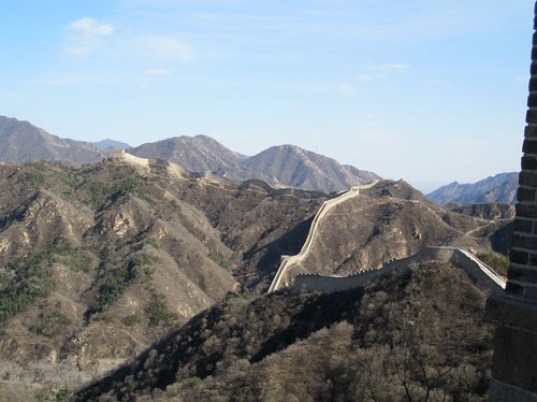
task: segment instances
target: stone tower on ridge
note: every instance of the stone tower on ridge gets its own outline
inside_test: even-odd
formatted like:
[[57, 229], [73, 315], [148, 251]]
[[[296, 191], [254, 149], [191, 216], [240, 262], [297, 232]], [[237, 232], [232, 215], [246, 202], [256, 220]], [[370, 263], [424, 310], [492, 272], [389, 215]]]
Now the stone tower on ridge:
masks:
[[[529, 85], [528, 110], [526, 116], [526, 126], [524, 136], [522, 159], [513, 236], [511, 241], [510, 264], [508, 271], [508, 281], [505, 293], [493, 295], [488, 302], [488, 313], [496, 322], [493, 365], [493, 381], [489, 393], [489, 402], [522, 402], [537, 401], [537, 32], [533, 32], [531, 74]], [[535, 7], [534, 31], [537, 31], [537, 1]]]

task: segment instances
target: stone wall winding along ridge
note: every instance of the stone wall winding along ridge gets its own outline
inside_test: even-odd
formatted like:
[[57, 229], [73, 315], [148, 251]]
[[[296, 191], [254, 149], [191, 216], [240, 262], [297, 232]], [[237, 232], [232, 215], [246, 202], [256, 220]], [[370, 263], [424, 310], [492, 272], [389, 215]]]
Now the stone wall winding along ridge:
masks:
[[390, 274], [399, 270], [409, 269], [413, 263], [417, 263], [425, 261], [434, 261], [451, 262], [465, 272], [474, 282], [479, 287], [489, 294], [496, 291], [504, 289], [506, 284], [504, 279], [499, 276], [489, 267], [466, 250], [452, 247], [435, 247], [431, 246], [424, 249], [415, 255], [408, 258], [391, 262], [381, 269], [374, 269], [347, 276], [308, 274], [299, 275], [295, 278], [294, 289], [298, 291], [308, 292], [319, 291], [331, 293], [365, 286], [381, 276]]
[[368, 189], [373, 187], [378, 183], [378, 179], [366, 185], [352, 187], [351, 189], [335, 198], [325, 201], [315, 216], [309, 231], [305, 242], [300, 252], [294, 256], [282, 256], [282, 260], [278, 270], [269, 288], [268, 293], [278, 290], [281, 286], [286, 273], [289, 267], [298, 263], [306, 257], [311, 247], [313, 240], [317, 234], [319, 223], [328, 212], [337, 205], [351, 198], [359, 195], [361, 189]]

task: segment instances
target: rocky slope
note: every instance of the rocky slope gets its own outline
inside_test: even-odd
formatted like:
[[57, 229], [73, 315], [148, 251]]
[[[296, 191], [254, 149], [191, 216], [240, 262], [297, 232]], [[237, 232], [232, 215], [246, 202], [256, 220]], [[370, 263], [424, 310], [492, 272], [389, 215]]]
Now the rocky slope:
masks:
[[189, 171], [194, 172], [211, 172], [220, 170], [225, 171], [239, 169], [240, 163], [242, 156], [228, 149], [208, 136], [200, 135], [193, 137], [184, 136], [166, 139], [158, 142], [144, 144], [129, 150], [129, 153], [143, 158], [160, 159], [166, 160], [177, 164]]
[[484, 401], [490, 377], [492, 326], [483, 321], [485, 295], [459, 270], [448, 264], [430, 262], [376, 281], [366, 288], [328, 295], [309, 295], [280, 292], [259, 298], [251, 302], [235, 299], [217, 305], [192, 319], [189, 323], [146, 351], [133, 362], [101, 381], [78, 392], [73, 400], [82, 401], [135, 400], [140, 401], [277, 401], [378, 400], [461, 400]]
[[239, 186], [215, 177], [189, 174], [176, 166], [127, 156], [80, 168], [74, 168], [42, 162], [34, 162], [23, 165], [0, 165], [0, 305], [0, 359], [5, 370], [1, 374], [15, 394], [28, 395], [73, 386], [97, 376], [138, 353], [169, 330], [241, 286], [234, 276], [245, 286], [265, 288], [273, 275], [271, 262], [276, 249], [293, 249], [293, 244], [300, 241], [302, 223], [307, 222], [326, 195], [292, 191], [275, 192], [270, 187], [249, 183]]
[[359, 195], [348, 199], [337, 205], [323, 216], [312, 239], [309, 251], [298, 262], [289, 264], [281, 283], [291, 287], [297, 274], [313, 273], [346, 275], [374, 268], [381, 268], [386, 262], [405, 258], [414, 255], [425, 246], [453, 246], [467, 249], [476, 254], [488, 253], [492, 250], [504, 251], [508, 239], [500, 234], [510, 223], [512, 217], [490, 220], [443, 208], [429, 201], [419, 192], [403, 181], [381, 181], [371, 189], [360, 191]]
[[430, 199], [440, 204], [455, 203], [465, 204], [472, 203], [501, 203], [514, 204], [516, 201], [516, 194], [518, 186], [518, 173], [502, 173], [471, 184], [461, 184], [454, 182], [440, 188], [427, 195]]
[[[251, 296], [265, 292], [279, 267], [281, 256], [297, 254], [303, 245], [315, 214], [330, 196], [323, 193], [291, 189], [276, 189], [258, 180], [246, 181], [239, 185], [214, 175], [193, 174], [165, 161], [146, 160], [127, 155], [78, 168], [43, 162], [34, 162], [23, 165], [0, 165], [0, 328], [0, 388], [13, 395], [51, 395], [88, 381], [134, 356], [194, 315], [235, 292]], [[490, 221], [450, 211], [427, 201], [421, 194], [404, 182], [385, 181], [339, 205], [321, 226], [311, 259], [304, 268], [306, 272], [333, 272], [344, 273], [381, 266], [387, 260], [409, 256], [425, 245], [462, 245], [479, 250], [490, 250], [491, 237], [509, 221]]]

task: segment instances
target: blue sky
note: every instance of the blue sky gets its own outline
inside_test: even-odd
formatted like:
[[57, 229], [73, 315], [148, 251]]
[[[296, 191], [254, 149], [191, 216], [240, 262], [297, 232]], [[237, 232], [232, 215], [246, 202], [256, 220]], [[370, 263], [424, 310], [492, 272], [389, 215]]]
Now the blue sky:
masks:
[[0, 43], [4, 52], [0, 66], [0, 114], [28, 121], [57, 136], [90, 141], [111, 138], [137, 145], [179, 135], [207, 134], [236, 151], [250, 156], [272, 145], [292, 143], [392, 179], [402, 178], [427, 190], [427, 183], [472, 182], [496, 173], [518, 170], [527, 96], [533, 15], [533, 0], [408, 0], [396, 2], [364, 0], [3, 0], [1, 5]]

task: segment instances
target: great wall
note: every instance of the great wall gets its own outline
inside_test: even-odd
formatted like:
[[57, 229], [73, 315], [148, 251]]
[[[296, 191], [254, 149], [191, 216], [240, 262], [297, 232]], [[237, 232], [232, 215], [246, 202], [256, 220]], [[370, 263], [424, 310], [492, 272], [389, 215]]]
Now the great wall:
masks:
[[489, 402], [537, 402], [537, 360], [535, 356], [537, 352], [537, 2], [535, 2], [533, 16], [533, 34], [531, 44], [531, 58], [526, 117], [522, 149], [521, 168], [513, 233], [511, 238], [510, 261], [506, 291], [489, 297], [487, 308], [487, 316], [496, 323], [492, 372], [492, 380], [489, 393]]
[[376, 180], [366, 185], [352, 187], [351, 189], [335, 198], [325, 201], [316, 214], [311, 225], [305, 242], [300, 252], [294, 256], [282, 256], [282, 260], [275, 276], [269, 288], [268, 293], [270, 293], [280, 288], [287, 272], [288, 268], [294, 264], [296, 264], [303, 260], [310, 250], [313, 240], [317, 234], [319, 224], [323, 217], [333, 208], [337, 205], [351, 198], [359, 195], [361, 189], [366, 189], [374, 187], [379, 182]]
[[294, 286], [291, 279], [286, 277], [290, 267], [301, 262], [306, 257], [310, 250], [314, 240], [317, 235], [320, 222], [335, 206], [351, 198], [359, 195], [361, 190], [372, 188], [377, 184], [378, 179], [370, 183], [362, 186], [352, 187], [349, 191], [341, 193], [338, 197], [325, 201], [315, 216], [311, 225], [305, 242], [299, 253], [293, 256], [282, 256], [280, 265], [267, 293], [271, 293], [281, 288], [293, 286], [297, 291], [313, 291], [334, 292], [364, 286], [380, 276], [389, 274], [397, 270], [409, 269], [413, 264], [425, 261], [434, 261], [450, 262], [464, 271], [477, 285], [488, 293], [505, 288], [506, 284], [505, 280], [499, 276], [488, 266], [466, 250], [452, 247], [427, 247], [415, 255], [407, 258], [390, 262], [381, 269], [371, 269], [347, 276], [311, 274], [304, 274], [295, 276]]
[[381, 276], [388, 275], [394, 272], [409, 269], [421, 262], [430, 261], [450, 262], [465, 272], [477, 286], [488, 294], [505, 288], [506, 282], [489, 267], [466, 250], [452, 247], [439, 247], [429, 246], [413, 256], [403, 259], [390, 262], [381, 269], [372, 269], [348, 276], [309, 274], [304, 274], [296, 276], [294, 284], [294, 289], [301, 292], [311, 292], [318, 291], [331, 293], [365, 286]]
[[[296, 276], [293, 286], [295, 290], [308, 292], [315, 291], [334, 292], [364, 286], [381, 276], [389, 274], [397, 270], [407, 269], [415, 263], [428, 260], [436, 260], [446, 262], [452, 262], [466, 272], [478, 286], [488, 291], [499, 288], [504, 289], [506, 285], [505, 280], [500, 277], [489, 267], [466, 250], [450, 247], [427, 247], [417, 254], [408, 258], [391, 262], [380, 269], [371, 269], [347, 276], [311, 274], [303, 274]], [[314, 217], [304, 244], [299, 253], [293, 256], [283, 256], [276, 274], [269, 288], [268, 293], [291, 286], [291, 280], [286, 275], [290, 267], [301, 262], [310, 251], [314, 240], [317, 235], [320, 222], [337, 205], [359, 195], [360, 191], [374, 187], [379, 182], [376, 180], [368, 184], [353, 187], [348, 191], [337, 193], [335, 197], [324, 202]], [[178, 166], [166, 161], [145, 159], [133, 156], [123, 151], [118, 151], [112, 156], [145, 169], [156, 168], [165, 168], [171, 173], [209, 179], [206, 174], [194, 173], [187, 172]], [[251, 179], [241, 183], [240, 188], [246, 188], [253, 186], [261, 188], [272, 195], [296, 195], [309, 198], [326, 197], [326, 193], [288, 188], [274, 188], [262, 180]]]

